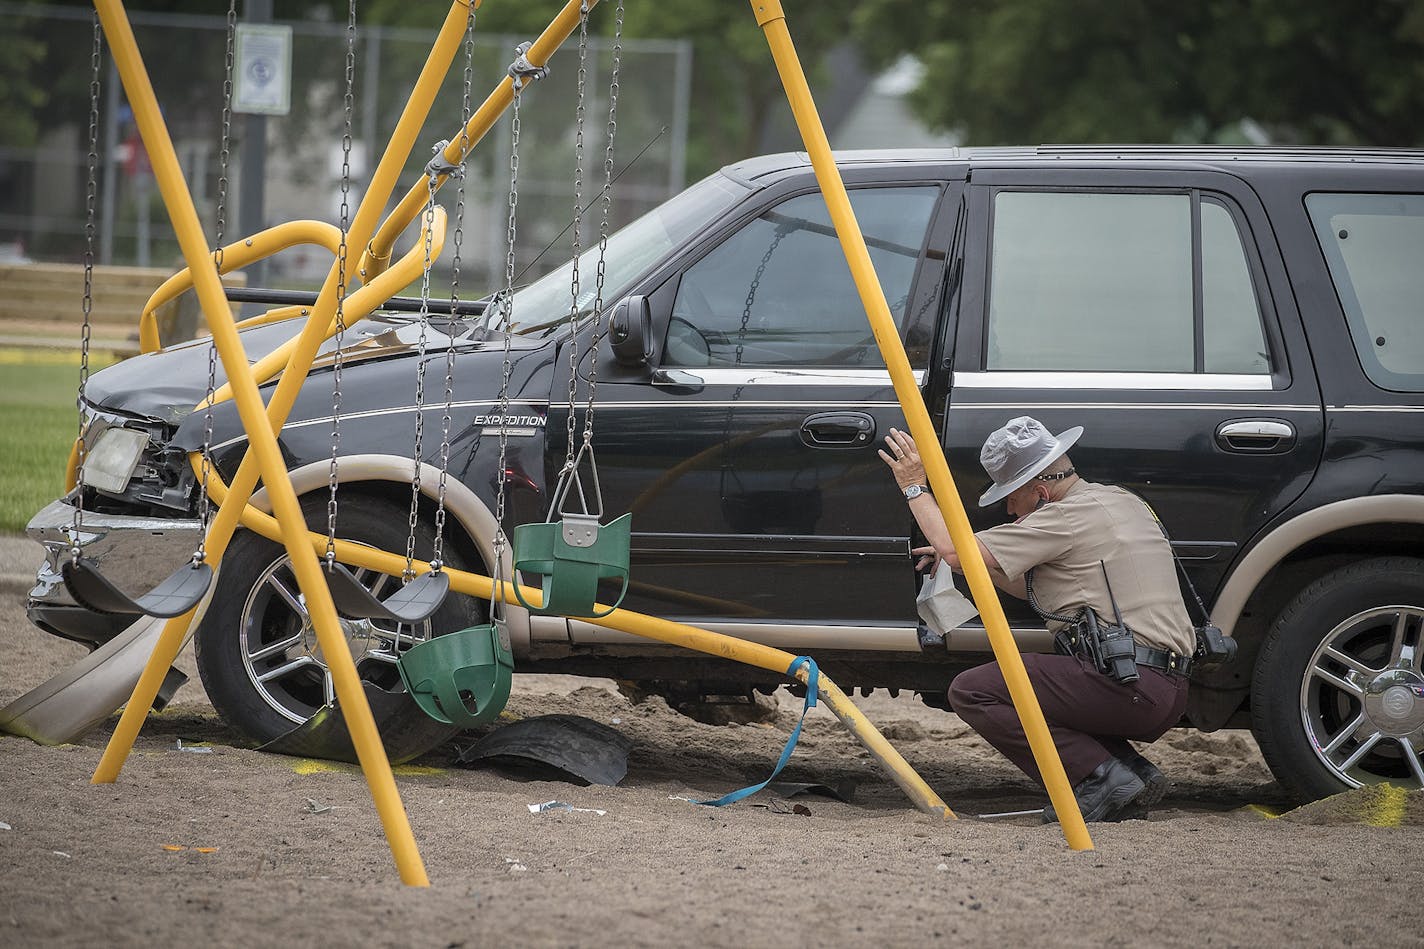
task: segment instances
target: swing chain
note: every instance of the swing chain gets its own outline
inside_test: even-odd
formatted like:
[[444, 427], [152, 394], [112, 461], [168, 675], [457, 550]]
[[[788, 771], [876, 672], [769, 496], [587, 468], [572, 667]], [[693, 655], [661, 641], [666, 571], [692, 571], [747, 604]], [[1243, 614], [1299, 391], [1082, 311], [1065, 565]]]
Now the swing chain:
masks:
[[513, 282], [515, 278], [520, 124], [521, 84], [516, 80], [512, 102], [510, 148], [510, 180], [506, 234], [507, 242], [505, 285], [502, 295], [504, 303], [504, 335], [501, 386], [499, 392], [500, 419], [495, 521], [493, 580], [491, 590], [491, 620], [504, 615], [502, 588], [504, 584], [503, 552], [508, 542], [504, 529], [506, 510], [508, 427], [507, 422], [511, 373], [511, 346], [513, 326]]
[[347, 285], [348, 243], [347, 239], [350, 220], [350, 189], [352, 137], [352, 118], [354, 106], [355, 43], [356, 39], [356, 0], [349, 0], [346, 34], [347, 42], [344, 77], [345, 87], [343, 100], [344, 124], [342, 141], [343, 157], [341, 181], [340, 238], [338, 256], [333, 365], [331, 460], [329, 470], [329, 496], [327, 510], [327, 540], [325, 558], [328, 568], [335, 564], [335, 544], [338, 507], [337, 496], [339, 475], [338, 466], [340, 427], [342, 352], [345, 327], [344, 309]]
[[93, 16], [93, 41], [91, 57], [90, 106], [88, 137], [86, 196], [85, 250], [84, 255], [80, 374], [77, 392], [79, 427], [77, 445], [76, 488], [70, 552], [72, 561], [77, 564], [80, 557], [83, 510], [84, 470], [88, 452], [86, 425], [84, 417], [91, 339], [91, 318], [93, 299], [94, 242], [96, 234], [95, 217], [97, 198], [98, 132], [103, 31], [96, 9]]
[[580, 10], [580, 28], [575, 131], [574, 199], [571, 227], [571, 300], [569, 313], [571, 328], [569, 347], [568, 410], [566, 422], [566, 443], [567, 447], [564, 471], [566, 475], [573, 470], [575, 459], [574, 439], [576, 423], [575, 408], [577, 400], [580, 267], [584, 139], [586, 112], [588, 36], [588, 4], [582, 4]]
[[606, 129], [606, 142], [604, 162], [605, 180], [601, 195], [599, 246], [595, 279], [595, 295], [593, 303], [594, 330], [589, 349], [595, 356], [590, 360], [588, 397], [585, 413], [583, 441], [586, 446], [591, 445], [594, 427], [593, 420], [596, 398], [597, 376], [597, 351], [605, 332], [603, 295], [606, 275], [605, 261], [611, 213], [614, 170], [614, 144], [617, 126], [616, 119], [617, 102], [620, 89], [619, 80], [621, 57], [621, 37], [624, 15], [623, 0], [618, 0], [616, 7], [609, 90], [609, 111]]
[[[236, 25], [236, 0], [230, 0], [226, 24], [226, 41], [222, 95], [221, 131], [218, 185], [215, 212], [215, 238], [214, 261], [217, 271], [221, 276], [224, 260], [223, 242], [230, 156], [231, 106], [233, 87], [234, 48]], [[210, 339], [207, 356], [208, 368], [206, 396], [204, 406], [204, 432], [201, 450], [200, 497], [199, 502], [200, 534], [193, 561], [200, 564], [206, 561], [206, 539], [210, 525], [211, 507], [209, 488], [212, 463], [210, 453], [213, 430], [213, 403], [216, 387], [216, 365], [217, 357], [215, 345]]]
[[[446, 519], [445, 505], [451, 447], [452, 409], [454, 398], [454, 373], [455, 347], [452, 330], [445, 353], [445, 395], [441, 434], [439, 475], [434, 544], [431, 563], [433, 570], [439, 570], [443, 562], [443, 537]], [[468, 154], [470, 147], [468, 125], [472, 114], [471, 91], [473, 80], [475, 5], [469, 5], [465, 41], [465, 63], [463, 75], [462, 111], [460, 141], [462, 156]], [[451, 301], [450, 322], [454, 322], [459, 300], [458, 291], [463, 233], [463, 216], [465, 205], [465, 184], [462, 165], [457, 178], [455, 222], [452, 244]]]
[[513, 81], [513, 89], [516, 97], [528, 81], [538, 80], [546, 77], [551, 73], [548, 66], [535, 66], [527, 59], [527, 54], [533, 45], [533, 41], [525, 41], [516, 47], [516, 57], [508, 68], [508, 73]]
[[[409, 583], [415, 576], [413, 565], [415, 557], [416, 536], [421, 488], [421, 461], [423, 453], [424, 413], [424, 399], [428, 337], [430, 286], [432, 263], [433, 231], [436, 217], [436, 192], [439, 175], [431, 174], [427, 177], [428, 197], [423, 218], [423, 264], [420, 295], [416, 377], [415, 414], [411, 505], [408, 514], [408, 529], [406, 549], [406, 563], [402, 575], [405, 582]], [[437, 573], [439, 568], [432, 564], [432, 569]], [[443, 146], [436, 146], [437, 155]]]

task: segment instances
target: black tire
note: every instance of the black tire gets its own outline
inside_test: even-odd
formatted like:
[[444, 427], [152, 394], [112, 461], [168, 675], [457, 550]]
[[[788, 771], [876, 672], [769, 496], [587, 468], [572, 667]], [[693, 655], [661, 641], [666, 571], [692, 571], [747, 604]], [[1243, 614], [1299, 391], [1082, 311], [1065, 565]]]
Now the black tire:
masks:
[[[1283, 787], [1304, 802], [1363, 785], [1388, 782], [1417, 788], [1424, 785], [1424, 683], [1419, 656], [1424, 655], [1424, 560], [1392, 556], [1364, 561], [1328, 573], [1302, 590], [1275, 619], [1254, 668], [1251, 698], [1253, 731], [1268, 765]], [[1390, 658], [1400, 642], [1414, 652], [1414, 661], [1392, 666]]]
[[[311, 718], [324, 703], [327, 675], [310, 626], [282, 595], [284, 590], [295, 598], [297, 588], [284, 547], [244, 529], [236, 534], [223, 555], [216, 591], [195, 637], [196, 662], [205, 689], [219, 716], [255, 743], [263, 744], [287, 734]], [[394, 660], [389, 624], [380, 621], [342, 622], [361, 678], [402, 697], [372, 704], [389, 759], [396, 763], [414, 758], [447, 740], [457, 729], [429, 718], [405, 695]], [[363, 495], [346, 495], [339, 502], [338, 536], [401, 554], [407, 546], [408, 510], [390, 502]], [[414, 631], [419, 638], [461, 629], [481, 622], [477, 603], [452, 592], [434, 615]], [[307, 756], [351, 760], [350, 741], [343, 727], [309, 737], [297, 747], [282, 750]], [[326, 496], [303, 500], [303, 511], [313, 530], [326, 531]], [[416, 556], [428, 560], [433, 542], [433, 527], [423, 521], [417, 527]], [[368, 578], [382, 596], [399, 580], [376, 574]], [[262, 683], [257, 677], [293, 663], [305, 663]], [[252, 653], [280, 642], [292, 644], [255, 660]], [[446, 561], [454, 568], [462, 566], [447, 542]], [[408, 635], [412, 628], [401, 626], [397, 630]]]

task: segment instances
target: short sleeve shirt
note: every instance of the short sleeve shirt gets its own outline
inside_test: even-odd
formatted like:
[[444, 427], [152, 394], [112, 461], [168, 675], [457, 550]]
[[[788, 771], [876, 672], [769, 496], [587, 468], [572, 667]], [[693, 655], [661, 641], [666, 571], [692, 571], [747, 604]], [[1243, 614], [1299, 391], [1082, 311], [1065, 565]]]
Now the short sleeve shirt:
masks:
[[1035, 600], [1047, 612], [1071, 614], [1086, 605], [1111, 622], [1114, 598], [1124, 621], [1141, 644], [1190, 656], [1195, 646], [1194, 633], [1182, 599], [1170, 546], [1152, 513], [1141, 499], [1120, 488], [1080, 480], [1058, 501], [1049, 503], [1018, 521], [981, 531], [976, 534], [1012, 581], [1031, 569]]

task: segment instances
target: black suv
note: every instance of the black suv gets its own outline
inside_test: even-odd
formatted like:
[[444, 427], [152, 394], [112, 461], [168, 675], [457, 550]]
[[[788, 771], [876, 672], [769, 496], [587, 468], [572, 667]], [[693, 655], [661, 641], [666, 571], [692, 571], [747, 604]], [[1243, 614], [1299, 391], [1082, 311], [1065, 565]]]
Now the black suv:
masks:
[[[1306, 798], [1378, 780], [1424, 787], [1424, 152], [1377, 150], [1049, 147], [846, 153], [837, 157], [886, 296], [976, 528], [1004, 517], [973, 505], [985, 479], [976, 459], [984, 435], [1013, 416], [1032, 413], [1051, 428], [1086, 427], [1072, 458], [1088, 479], [1128, 485], [1155, 505], [1215, 622], [1241, 643], [1235, 663], [1196, 674], [1186, 723], [1206, 730], [1250, 725], [1279, 779]], [[608, 242], [606, 288], [615, 326], [597, 350], [596, 452], [607, 512], [632, 512], [632, 584], [624, 607], [813, 655], [842, 686], [917, 690], [938, 703], [955, 672], [988, 658], [982, 627], [956, 630], [945, 649], [922, 651], [916, 634], [910, 517], [875, 448], [903, 418], [804, 154], [759, 157], [725, 168], [627, 227]], [[508, 410], [497, 403], [506, 340], [492, 328], [503, 298], [430, 328], [428, 392], [441, 390], [445, 345], [458, 349], [449, 503], [455, 562], [488, 571], [501, 428], [509, 435], [509, 526], [543, 519], [566, 449], [571, 343], [580, 343], [578, 417], [590, 363], [587, 327], [571, 338], [568, 266], [515, 293]], [[133, 469], [86, 499], [89, 550], [121, 586], [140, 590], [178, 565], [193, 548], [197, 499], [184, 454], [201, 440], [206, 348], [191, 343], [128, 360], [91, 378], [88, 398], [91, 445], [113, 427], [143, 431], [147, 444]], [[293, 728], [323, 704], [330, 688], [281, 549], [241, 531], [225, 557], [215, 598], [197, 635], [199, 667], [214, 704], [232, 724], [261, 741]], [[342, 388], [340, 534], [403, 552], [413, 426], [417, 322], [386, 312], [347, 333]], [[581, 622], [511, 613], [518, 669], [618, 677], [682, 703], [774, 686], [776, 676]], [[329, 353], [312, 372], [280, 443], [315, 522], [324, 526], [332, 397]], [[29, 532], [50, 551], [29, 606], [33, 621], [55, 634], [99, 643], [124, 624], [78, 610], [57, 579], [72, 502], [62, 498], [35, 517]], [[469, 625], [488, 605], [455, 597], [421, 630], [398, 630], [370, 620], [346, 625], [362, 673], [376, 685], [399, 689], [393, 661], [412, 639]], [[246, 445], [229, 402], [216, 417], [218, 466], [230, 480]], [[1048, 649], [1044, 628], [1020, 603], [1007, 604], [1022, 649]], [[295, 323], [247, 331], [254, 358], [297, 332]], [[411, 756], [440, 737], [434, 730], [405, 729], [392, 757]], [[443, 396], [426, 399], [426, 456], [434, 464]]]

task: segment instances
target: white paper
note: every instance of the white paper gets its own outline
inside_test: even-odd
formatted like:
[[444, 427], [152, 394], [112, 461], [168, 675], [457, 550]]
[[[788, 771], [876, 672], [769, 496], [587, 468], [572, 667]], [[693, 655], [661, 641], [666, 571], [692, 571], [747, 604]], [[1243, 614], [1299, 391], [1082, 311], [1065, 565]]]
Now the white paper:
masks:
[[958, 592], [953, 583], [953, 574], [949, 567], [941, 563], [933, 576], [925, 578], [917, 600], [917, 612], [928, 627], [939, 635], [944, 636], [976, 615], [978, 611], [972, 602]]

